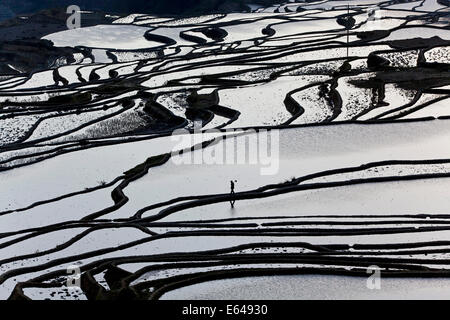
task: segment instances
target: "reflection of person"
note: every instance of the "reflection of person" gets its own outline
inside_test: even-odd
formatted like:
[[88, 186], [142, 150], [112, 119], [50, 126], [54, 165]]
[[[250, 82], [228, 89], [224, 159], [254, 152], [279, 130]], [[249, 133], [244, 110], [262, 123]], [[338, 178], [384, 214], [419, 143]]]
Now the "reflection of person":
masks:
[[235, 182], [238, 182], [236, 181], [231, 180], [230, 183], [231, 190], [230, 195], [231, 196], [230, 199], [230, 203], [232, 208], [234, 208], [235, 201], [234, 197], [235, 191], [234, 192], [235, 186]]

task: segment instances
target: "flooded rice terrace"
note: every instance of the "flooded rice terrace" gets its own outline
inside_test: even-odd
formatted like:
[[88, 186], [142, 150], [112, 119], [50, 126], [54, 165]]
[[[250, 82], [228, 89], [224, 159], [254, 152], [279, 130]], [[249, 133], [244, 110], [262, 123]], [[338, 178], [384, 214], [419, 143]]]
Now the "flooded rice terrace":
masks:
[[[23, 22], [0, 23], [0, 50], [5, 58], [0, 60], [0, 299], [323, 299], [450, 298], [450, 4], [449, 0], [391, 1], [363, 0], [345, 1], [288, 2], [270, 7], [249, 6], [249, 12], [178, 18], [140, 14], [124, 16], [104, 15], [98, 24], [82, 25], [93, 13], [81, 13], [81, 28], [43, 30], [37, 39], [15, 39], [12, 30], [21, 30]], [[189, 137], [181, 148], [179, 138]], [[377, 271], [381, 279], [370, 279]]]

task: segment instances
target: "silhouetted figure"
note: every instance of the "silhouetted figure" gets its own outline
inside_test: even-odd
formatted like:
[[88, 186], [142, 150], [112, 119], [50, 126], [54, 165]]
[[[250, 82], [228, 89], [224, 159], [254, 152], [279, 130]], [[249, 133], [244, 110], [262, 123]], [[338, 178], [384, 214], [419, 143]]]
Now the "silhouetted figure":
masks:
[[230, 183], [231, 190], [230, 195], [231, 201], [230, 199], [231, 208], [234, 208], [235, 201], [234, 197], [235, 193], [234, 188], [235, 190], [235, 182], [238, 182], [235, 180], [236, 181], [231, 180]]

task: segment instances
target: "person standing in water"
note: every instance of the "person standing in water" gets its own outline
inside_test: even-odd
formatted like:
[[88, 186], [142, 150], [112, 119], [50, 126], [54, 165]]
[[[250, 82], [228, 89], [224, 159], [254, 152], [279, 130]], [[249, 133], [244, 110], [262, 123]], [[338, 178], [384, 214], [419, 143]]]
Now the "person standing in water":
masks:
[[230, 191], [231, 201], [230, 199], [231, 208], [234, 208], [235, 201], [234, 197], [235, 193], [234, 188], [235, 190], [235, 182], [237, 182], [237, 180], [233, 181], [233, 180], [230, 181], [231, 193]]

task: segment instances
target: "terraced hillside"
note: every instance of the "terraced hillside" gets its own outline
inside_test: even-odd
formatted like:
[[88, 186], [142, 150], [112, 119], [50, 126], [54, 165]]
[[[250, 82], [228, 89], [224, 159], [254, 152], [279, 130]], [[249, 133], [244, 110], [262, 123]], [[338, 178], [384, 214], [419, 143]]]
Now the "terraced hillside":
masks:
[[[335, 296], [346, 296], [351, 290], [340, 284], [341, 279], [365, 288], [367, 268], [376, 265], [390, 282], [382, 296], [414, 294], [425, 288], [446, 294], [449, 289], [450, 213], [450, 12], [447, 0], [395, 1], [359, 0], [351, 1], [291, 2], [270, 7], [251, 6], [253, 12], [208, 15], [188, 18], [159, 17], [142, 14], [104, 17], [103, 24], [45, 34], [41, 39], [13, 39], [0, 43], [0, 276], [0, 299], [145, 299], [206, 297], [231, 298], [248, 281], [257, 299], [270, 297], [274, 279], [289, 279], [292, 289], [287, 296], [293, 298], [309, 297], [303, 286], [315, 287], [326, 281], [336, 284]], [[235, 145], [244, 147], [248, 141], [265, 139], [265, 129], [272, 129], [272, 138], [279, 138], [279, 171], [261, 176], [262, 163], [190, 165], [180, 159], [219, 149], [233, 155]], [[81, 289], [67, 288], [67, 267], [77, 265], [82, 272]], [[170, 133], [180, 128], [193, 141], [181, 150]], [[237, 180], [234, 209], [230, 208], [229, 180]], [[369, 296], [378, 294], [368, 290], [363, 293]], [[424, 278], [439, 278], [438, 283]]]

